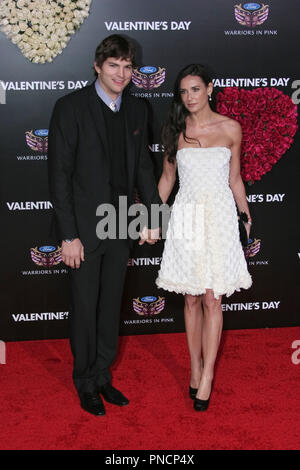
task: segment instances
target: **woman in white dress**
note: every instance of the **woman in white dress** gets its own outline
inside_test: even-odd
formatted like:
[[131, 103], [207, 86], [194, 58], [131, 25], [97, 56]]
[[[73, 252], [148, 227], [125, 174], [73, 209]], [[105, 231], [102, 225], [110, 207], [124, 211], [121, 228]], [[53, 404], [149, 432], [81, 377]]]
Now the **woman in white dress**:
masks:
[[157, 286], [166, 290], [183, 294], [185, 298], [184, 312], [186, 333], [191, 363], [191, 373], [189, 389], [190, 396], [194, 401], [195, 410], [204, 411], [208, 408], [214, 375], [214, 368], [223, 327], [223, 319], [221, 303], [223, 294], [228, 296], [241, 288], [249, 288], [252, 283], [240, 241], [239, 234], [237, 209], [248, 216], [248, 222], [244, 224], [249, 238], [251, 220], [243, 182], [240, 175], [240, 149], [242, 133], [239, 123], [212, 110], [209, 104], [213, 89], [213, 84], [202, 65], [193, 64], [184, 68], [179, 74], [175, 83], [173, 100], [168, 119], [163, 132], [163, 142], [165, 154], [163, 170], [159, 183], [159, 191], [162, 201], [166, 203], [174, 186], [178, 169], [180, 187], [173, 205], [167, 231], [162, 261], [156, 282]]

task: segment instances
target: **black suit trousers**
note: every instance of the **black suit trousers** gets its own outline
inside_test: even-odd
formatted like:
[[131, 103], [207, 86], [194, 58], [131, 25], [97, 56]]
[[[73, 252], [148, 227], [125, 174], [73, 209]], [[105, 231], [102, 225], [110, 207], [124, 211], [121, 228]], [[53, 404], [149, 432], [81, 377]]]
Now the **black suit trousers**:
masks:
[[103, 385], [111, 380], [110, 368], [116, 356], [118, 344], [121, 302], [129, 254], [129, 245], [128, 240], [104, 240], [94, 252], [85, 255], [85, 260], [78, 269], [72, 269], [70, 277], [71, 285], [71, 295], [72, 305], [70, 315], [70, 343], [74, 359], [73, 380], [78, 392], [93, 392]]

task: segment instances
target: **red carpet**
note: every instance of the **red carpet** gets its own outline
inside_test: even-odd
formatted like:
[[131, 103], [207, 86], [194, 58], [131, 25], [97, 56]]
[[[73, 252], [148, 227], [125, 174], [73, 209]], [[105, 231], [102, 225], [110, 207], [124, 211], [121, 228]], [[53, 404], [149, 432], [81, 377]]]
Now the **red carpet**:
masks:
[[120, 388], [131, 401], [130, 405], [121, 409], [106, 403], [106, 417], [94, 417], [81, 410], [71, 379], [72, 360], [68, 340], [61, 340], [7, 343], [7, 365], [0, 365], [0, 448], [5, 450], [12, 449], [46, 449], [168, 450], [227, 449], [300, 449], [300, 365], [292, 363], [292, 343], [300, 338], [300, 328], [274, 329], [225, 331], [217, 364], [214, 389], [209, 410], [205, 413], [196, 413], [187, 394], [189, 381], [189, 359], [184, 334], [173, 334], [125, 337], [120, 338], [120, 358], [114, 366], [114, 385]]

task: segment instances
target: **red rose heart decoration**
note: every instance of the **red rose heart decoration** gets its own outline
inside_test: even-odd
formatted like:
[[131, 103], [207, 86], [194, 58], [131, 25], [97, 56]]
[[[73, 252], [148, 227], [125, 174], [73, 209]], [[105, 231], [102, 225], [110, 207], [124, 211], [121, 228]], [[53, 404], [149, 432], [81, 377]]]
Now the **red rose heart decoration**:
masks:
[[293, 103], [292, 99], [281, 91], [275, 88], [259, 88], [251, 90], [240, 89], [236, 87], [228, 87], [217, 94], [217, 110], [220, 114], [225, 115], [239, 122], [242, 128], [243, 135], [241, 149], [241, 175], [243, 180], [251, 184], [260, 179], [266, 173], [271, 170], [273, 166], [284, 154], [290, 147], [293, 141], [293, 138], [298, 128], [297, 121], [297, 106]]

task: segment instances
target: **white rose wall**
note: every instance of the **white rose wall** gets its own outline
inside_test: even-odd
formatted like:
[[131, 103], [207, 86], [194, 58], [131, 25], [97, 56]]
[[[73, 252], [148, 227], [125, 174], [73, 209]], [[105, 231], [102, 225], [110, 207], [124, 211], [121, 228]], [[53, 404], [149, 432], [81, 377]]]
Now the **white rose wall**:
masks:
[[[149, 150], [158, 180], [161, 172], [163, 155], [160, 151], [160, 130], [172, 97], [174, 80], [179, 70], [189, 63], [203, 63], [210, 68], [214, 85], [214, 103], [218, 112], [239, 121], [243, 130], [241, 158], [242, 173], [253, 222], [250, 242], [244, 252], [254, 284], [249, 290], [238, 292], [222, 300], [225, 329], [236, 329], [299, 326], [298, 294], [300, 253], [299, 228], [299, 188], [300, 150], [297, 109], [300, 98], [300, 70], [298, 46], [298, 28], [300, 4], [292, 0], [263, 3], [239, 3], [221, 0], [151, 1], [130, 0], [56, 1], [2, 0], [0, 15], [0, 70], [1, 254], [0, 339], [4, 341], [68, 337], [68, 270], [61, 260], [60, 247], [50, 237], [52, 209], [48, 188], [47, 167], [47, 141], [49, 121], [54, 104], [59, 97], [92, 83], [94, 79], [93, 64], [95, 48], [109, 34], [122, 34], [134, 40], [138, 50], [138, 64], [132, 79], [131, 94], [147, 101], [151, 110]], [[120, 331], [122, 335], [184, 332], [183, 297], [156, 288], [155, 283], [164, 244], [161, 240], [156, 246], [135, 246], [129, 260], [121, 314]]]

